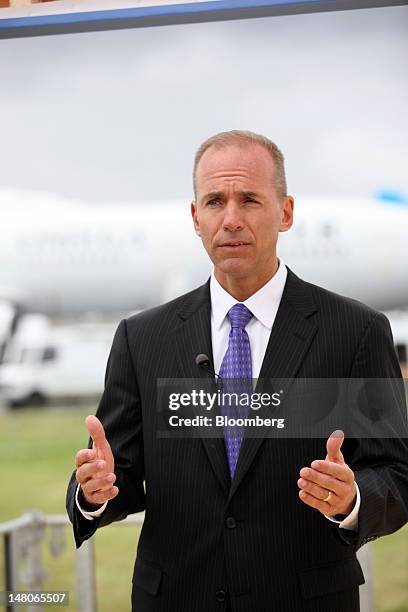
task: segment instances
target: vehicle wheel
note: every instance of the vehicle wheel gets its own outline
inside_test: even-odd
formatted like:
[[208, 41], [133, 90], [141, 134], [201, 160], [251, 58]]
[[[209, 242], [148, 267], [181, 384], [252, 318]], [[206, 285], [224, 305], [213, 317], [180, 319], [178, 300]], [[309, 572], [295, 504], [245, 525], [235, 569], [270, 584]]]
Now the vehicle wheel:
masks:
[[22, 408], [31, 406], [38, 407], [43, 406], [47, 403], [46, 398], [44, 395], [37, 391], [34, 391], [25, 397], [17, 400], [11, 400], [9, 403], [10, 407], [15, 408]]
[[32, 392], [30, 396], [26, 399], [26, 405], [30, 406], [29, 405], [37, 407], [38, 406], [44, 406], [47, 402], [46, 397], [41, 393], [37, 391], [34, 392]]

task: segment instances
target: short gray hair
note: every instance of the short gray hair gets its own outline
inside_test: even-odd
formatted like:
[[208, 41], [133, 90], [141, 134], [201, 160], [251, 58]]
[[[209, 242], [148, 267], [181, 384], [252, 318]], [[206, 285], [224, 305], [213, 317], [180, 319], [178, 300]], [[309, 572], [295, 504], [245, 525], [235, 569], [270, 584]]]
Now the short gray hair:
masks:
[[196, 152], [194, 160], [193, 175], [193, 181], [194, 193], [196, 197], [196, 177], [198, 165], [205, 152], [212, 146], [219, 148], [231, 145], [246, 146], [256, 144], [260, 145], [268, 151], [273, 159], [275, 171], [275, 185], [276, 193], [279, 198], [284, 198], [287, 194], [287, 188], [283, 154], [276, 144], [266, 137], [251, 131], [237, 130], [230, 130], [232, 131], [221, 132], [209, 138], [202, 143]]

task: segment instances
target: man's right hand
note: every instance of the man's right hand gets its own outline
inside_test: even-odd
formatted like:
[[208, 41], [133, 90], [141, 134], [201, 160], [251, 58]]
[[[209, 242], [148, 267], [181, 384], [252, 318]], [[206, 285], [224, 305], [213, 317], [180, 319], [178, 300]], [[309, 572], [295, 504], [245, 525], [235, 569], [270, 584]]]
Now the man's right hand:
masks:
[[104, 429], [98, 418], [94, 415], [90, 415], [85, 419], [85, 423], [93, 443], [92, 449], [80, 449], [76, 455], [76, 480], [80, 484], [83, 497], [90, 506], [100, 506], [117, 495], [119, 491], [118, 487], [112, 485], [116, 479], [114, 472], [114, 459], [111, 448], [106, 438]]

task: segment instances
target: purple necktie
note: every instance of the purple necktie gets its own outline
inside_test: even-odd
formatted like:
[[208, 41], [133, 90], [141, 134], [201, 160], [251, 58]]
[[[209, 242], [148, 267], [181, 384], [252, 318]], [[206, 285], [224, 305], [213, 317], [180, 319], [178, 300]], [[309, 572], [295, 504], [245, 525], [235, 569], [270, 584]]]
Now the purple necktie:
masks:
[[[252, 374], [250, 342], [245, 327], [251, 319], [253, 315], [245, 305], [237, 302], [228, 312], [231, 328], [229, 335], [228, 347], [223, 359], [219, 373], [219, 377], [222, 384], [222, 393], [252, 394]], [[234, 475], [242, 442], [244, 427], [224, 427], [224, 437], [227, 456], [232, 480]], [[235, 418], [244, 418], [249, 412], [249, 405], [242, 405], [224, 400], [221, 409], [223, 415]]]

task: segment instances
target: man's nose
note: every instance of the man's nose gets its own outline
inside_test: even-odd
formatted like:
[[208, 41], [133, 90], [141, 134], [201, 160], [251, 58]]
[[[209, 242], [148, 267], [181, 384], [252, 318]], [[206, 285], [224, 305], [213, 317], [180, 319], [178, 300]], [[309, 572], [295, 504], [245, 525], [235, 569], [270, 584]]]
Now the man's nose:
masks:
[[234, 203], [228, 203], [224, 210], [223, 227], [224, 231], [237, 231], [242, 229], [244, 225], [241, 212], [238, 206]]

